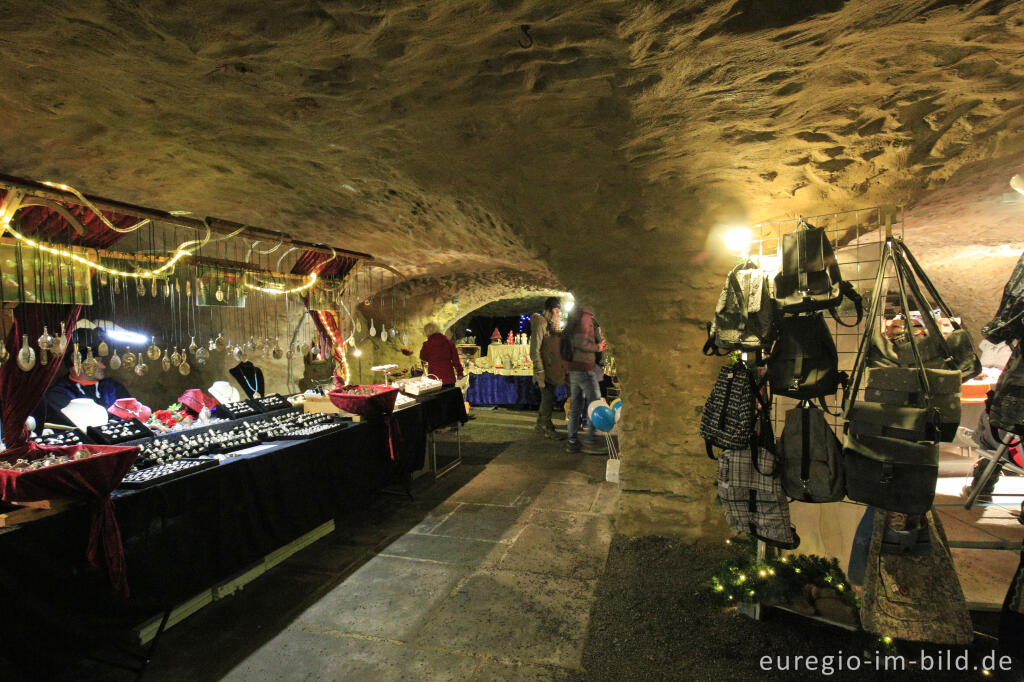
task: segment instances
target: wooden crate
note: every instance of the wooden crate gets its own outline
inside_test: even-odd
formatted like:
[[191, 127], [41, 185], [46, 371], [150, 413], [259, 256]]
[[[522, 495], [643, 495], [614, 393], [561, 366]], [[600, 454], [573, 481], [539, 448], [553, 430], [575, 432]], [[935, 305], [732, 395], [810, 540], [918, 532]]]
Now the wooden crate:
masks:
[[305, 396], [303, 404], [304, 412], [311, 413], [336, 414], [356, 422], [362, 421], [360, 416], [343, 411], [331, 402], [327, 396]]
[[10, 504], [18, 505], [18, 508], [4, 513], [0, 513], [0, 528], [12, 526], [37, 520], [60, 513], [73, 504], [70, 500], [54, 499], [29, 502], [21, 502], [11, 501]]

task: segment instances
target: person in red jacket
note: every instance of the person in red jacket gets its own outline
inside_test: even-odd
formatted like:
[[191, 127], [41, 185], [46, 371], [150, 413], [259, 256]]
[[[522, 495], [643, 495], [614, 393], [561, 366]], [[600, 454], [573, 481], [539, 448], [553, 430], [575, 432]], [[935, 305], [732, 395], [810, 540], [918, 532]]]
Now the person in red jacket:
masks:
[[439, 326], [432, 321], [423, 328], [427, 338], [420, 350], [420, 359], [426, 363], [426, 373], [435, 376], [446, 386], [453, 386], [457, 379], [463, 378], [464, 370], [461, 358], [455, 345], [450, 339], [441, 332]]

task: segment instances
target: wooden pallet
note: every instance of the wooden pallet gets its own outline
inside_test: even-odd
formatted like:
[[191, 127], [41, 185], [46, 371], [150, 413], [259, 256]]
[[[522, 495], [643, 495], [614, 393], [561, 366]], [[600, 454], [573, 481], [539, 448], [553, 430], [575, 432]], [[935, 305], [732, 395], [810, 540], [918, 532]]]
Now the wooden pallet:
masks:
[[0, 529], [34, 521], [63, 512], [72, 505], [72, 501], [59, 499], [28, 502], [22, 502], [10, 501], [9, 503], [18, 506], [13, 510], [0, 513]]

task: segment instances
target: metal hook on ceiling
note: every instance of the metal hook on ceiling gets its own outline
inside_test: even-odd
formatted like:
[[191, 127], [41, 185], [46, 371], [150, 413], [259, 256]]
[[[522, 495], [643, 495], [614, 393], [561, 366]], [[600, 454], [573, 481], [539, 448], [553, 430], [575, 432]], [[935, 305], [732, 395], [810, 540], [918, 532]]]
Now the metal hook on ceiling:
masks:
[[[534, 41], [529, 32], [531, 27], [528, 25], [524, 24], [519, 26], [520, 31], [522, 35], [517, 41], [520, 46], [525, 49], [532, 47]], [[526, 42], [522, 41], [524, 36], [526, 38]]]

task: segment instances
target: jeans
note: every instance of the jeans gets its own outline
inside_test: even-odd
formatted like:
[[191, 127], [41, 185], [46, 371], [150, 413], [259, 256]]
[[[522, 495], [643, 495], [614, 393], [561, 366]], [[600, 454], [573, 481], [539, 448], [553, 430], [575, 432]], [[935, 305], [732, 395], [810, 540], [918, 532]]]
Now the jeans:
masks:
[[555, 385], [545, 381], [543, 386], [540, 387], [541, 399], [538, 414], [537, 425], [542, 428], [553, 429], [552, 416], [555, 399]]
[[[568, 436], [570, 440], [577, 438], [581, 421], [586, 415], [588, 406], [594, 401], [598, 400], [600, 396], [598, 384], [595, 371], [578, 371], [574, 370], [569, 372], [571, 407], [568, 425]], [[593, 425], [588, 421], [587, 436], [592, 438], [596, 435]]]

